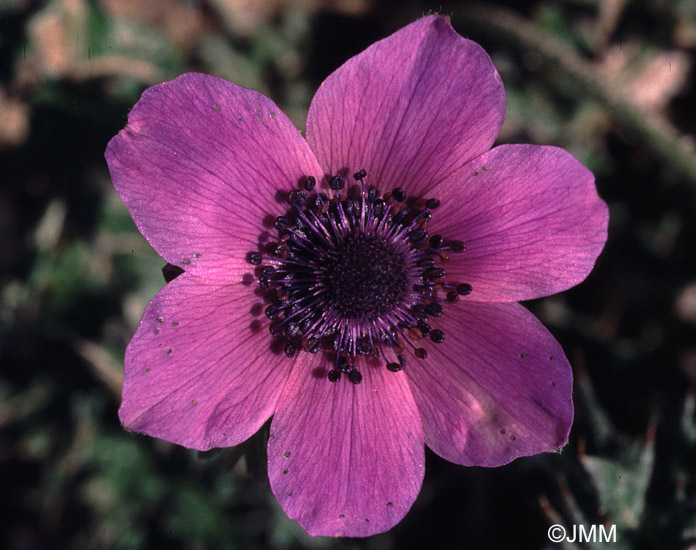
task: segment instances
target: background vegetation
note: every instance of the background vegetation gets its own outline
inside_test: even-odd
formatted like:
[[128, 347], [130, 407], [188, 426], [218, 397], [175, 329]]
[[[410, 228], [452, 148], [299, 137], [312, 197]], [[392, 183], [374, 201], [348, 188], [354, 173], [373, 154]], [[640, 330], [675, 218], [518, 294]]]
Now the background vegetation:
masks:
[[[545, 535], [551, 523], [617, 526], [617, 541], [605, 548], [696, 548], [696, 429], [694, 391], [696, 376], [696, 86], [696, 2], [692, 0], [579, 0], [473, 3], [358, 0], [0, 0], [0, 495], [0, 546], [14, 550], [47, 548], [170, 549], [410, 548], [527, 549], [554, 548]], [[576, 371], [576, 422], [564, 453], [521, 459], [500, 469], [460, 468], [428, 453], [424, 488], [409, 515], [391, 532], [364, 540], [311, 539], [282, 513], [267, 484], [262, 440], [206, 457], [164, 442], [124, 433], [117, 418], [124, 350], [149, 299], [163, 286], [162, 262], [141, 237], [111, 185], [103, 156], [107, 141], [125, 125], [127, 113], [144, 88], [190, 70], [213, 73], [271, 96], [301, 129], [317, 84], [351, 55], [431, 10], [451, 15], [454, 28], [484, 45], [506, 82], [508, 116], [499, 141], [553, 144], [569, 149], [596, 172], [599, 193], [611, 207], [610, 239], [593, 273], [581, 286], [563, 294], [527, 304], [561, 341]]]

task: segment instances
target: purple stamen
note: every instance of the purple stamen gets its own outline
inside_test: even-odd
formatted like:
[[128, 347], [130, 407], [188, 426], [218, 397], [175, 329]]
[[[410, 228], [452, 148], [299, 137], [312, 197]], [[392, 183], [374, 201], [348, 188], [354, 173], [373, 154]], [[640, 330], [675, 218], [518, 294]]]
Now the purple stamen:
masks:
[[[274, 222], [279, 238], [272, 257], [266, 258], [253, 250], [246, 258], [255, 266], [268, 261], [261, 269], [259, 284], [271, 302], [265, 309], [265, 315], [272, 323], [268, 328], [274, 337], [285, 338], [284, 353], [290, 359], [303, 350], [315, 354], [325, 350], [335, 352], [335, 362], [327, 376], [330, 382], [339, 382], [342, 372], [354, 384], [359, 384], [364, 376], [355, 366], [356, 357], [382, 357], [390, 372], [402, 371], [407, 360], [402, 353], [406, 345], [420, 359], [428, 355], [426, 349], [415, 345], [412, 340], [428, 339], [435, 344], [443, 342], [446, 334], [440, 329], [433, 329], [427, 321], [429, 317], [438, 319], [444, 312], [443, 304], [453, 303], [472, 291], [467, 283], [447, 284], [443, 250], [464, 251], [465, 247], [462, 241], [446, 241], [442, 235], [429, 236], [426, 227], [440, 201], [430, 198], [421, 209], [408, 207], [406, 191], [398, 187], [381, 198], [376, 187], [365, 188], [366, 171], [361, 169], [352, 175], [360, 184], [360, 198], [351, 197], [343, 176], [337, 175], [328, 181], [334, 196], [331, 200], [323, 193], [316, 190], [316, 179], [310, 176], [305, 179], [303, 189], [293, 190], [287, 195], [294, 214], [277, 216]], [[391, 348], [396, 355], [396, 361], [387, 359], [385, 347]]]

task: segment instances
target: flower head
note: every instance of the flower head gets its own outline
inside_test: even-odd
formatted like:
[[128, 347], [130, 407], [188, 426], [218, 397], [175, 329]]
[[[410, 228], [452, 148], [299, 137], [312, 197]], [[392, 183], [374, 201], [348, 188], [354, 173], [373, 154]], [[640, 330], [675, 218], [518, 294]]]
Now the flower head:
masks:
[[502, 83], [488, 56], [478, 45], [457, 35], [443, 16], [427, 16], [375, 44], [340, 67], [320, 87], [310, 106], [305, 139], [269, 98], [214, 77], [191, 73], [147, 90], [131, 112], [126, 127], [109, 144], [106, 155], [113, 182], [143, 235], [166, 261], [185, 270], [152, 300], [126, 353], [121, 421], [126, 428], [200, 450], [240, 444], [273, 416], [267, 456], [271, 487], [286, 512], [311, 534], [365, 536], [387, 530], [404, 516], [419, 493], [424, 471], [424, 444], [446, 459], [464, 465], [499, 466], [519, 457], [557, 449], [566, 443], [573, 417], [571, 369], [558, 343], [518, 301], [545, 296], [574, 286], [586, 277], [605, 243], [608, 212], [595, 190], [593, 175], [564, 149], [512, 144], [491, 148], [504, 119], [505, 101]]

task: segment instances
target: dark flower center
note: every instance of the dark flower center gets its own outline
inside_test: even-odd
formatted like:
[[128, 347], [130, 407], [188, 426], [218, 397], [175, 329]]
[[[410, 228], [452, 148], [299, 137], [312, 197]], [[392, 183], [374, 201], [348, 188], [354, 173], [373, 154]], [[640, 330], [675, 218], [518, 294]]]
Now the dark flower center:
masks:
[[314, 354], [324, 353], [332, 365], [327, 378], [334, 383], [344, 374], [356, 385], [363, 379], [357, 364], [359, 357], [384, 360], [389, 371], [397, 372], [406, 366], [406, 350], [409, 346], [416, 358], [425, 359], [429, 354], [421, 342], [440, 344], [446, 340], [444, 331], [432, 327], [429, 318], [436, 319], [443, 314], [443, 306], [469, 294], [472, 289], [467, 283], [451, 284], [446, 279], [445, 267], [451, 252], [463, 252], [466, 246], [460, 241], [448, 241], [438, 234], [428, 235], [428, 225], [440, 201], [433, 198], [408, 200], [405, 192], [398, 188], [380, 195], [375, 187], [365, 187], [366, 172], [362, 169], [354, 176], [360, 188], [346, 189], [345, 179], [339, 175], [331, 179], [329, 186], [333, 196], [314, 191], [316, 180], [309, 176], [301, 189], [291, 191], [287, 197], [293, 212], [275, 219], [274, 226], [278, 232], [278, 240], [261, 251], [250, 252], [247, 259], [255, 266], [260, 286], [269, 304], [265, 310], [271, 335], [282, 340], [285, 354], [290, 357], [301, 351]]
[[375, 236], [361, 233], [347, 235], [343, 241], [337, 245], [334, 253], [326, 253], [323, 268], [318, 274], [318, 279], [327, 290], [329, 304], [347, 318], [363, 321], [372, 321], [392, 311], [402, 303], [408, 292], [408, 275], [405, 255], [383, 239]]

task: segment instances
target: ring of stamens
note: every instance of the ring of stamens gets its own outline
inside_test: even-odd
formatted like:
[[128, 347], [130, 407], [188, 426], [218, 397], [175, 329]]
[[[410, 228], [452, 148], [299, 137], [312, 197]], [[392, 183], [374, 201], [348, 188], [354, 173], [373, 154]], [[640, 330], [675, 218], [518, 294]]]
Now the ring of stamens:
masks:
[[406, 366], [405, 343], [419, 360], [427, 357], [426, 348], [415, 344], [426, 337], [436, 345], [446, 340], [444, 331], [431, 326], [430, 316], [435, 320], [442, 315], [444, 305], [455, 302], [472, 291], [470, 284], [448, 284], [444, 267], [449, 260], [449, 254], [463, 252], [466, 246], [460, 241], [447, 241], [440, 235], [429, 235], [427, 228], [435, 209], [441, 204], [437, 199], [417, 200], [408, 205], [406, 193], [399, 187], [380, 196], [376, 188], [365, 186], [366, 171], [361, 170], [353, 176], [360, 182], [359, 195], [348, 193], [343, 176], [338, 175], [329, 180], [330, 194], [315, 191], [316, 179], [310, 176], [305, 181], [302, 189], [292, 190], [287, 198], [293, 213], [276, 218], [274, 224], [279, 239], [266, 250], [267, 254], [255, 251], [248, 254], [247, 260], [257, 267], [260, 287], [267, 292], [268, 305], [264, 312], [270, 321], [269, 330], [274, 337], [284, 339], [284, 352], [289, 358], [302, 351], [315, 354], [323, 351], [334, 355], [333, 366], [328, 372], [328, 381], [337, 382], [343, 373], [355, 384], [361, 383], [362, 375], [356, 365], [358, 357], [382, 358], [390, 372], [398, 372]]

